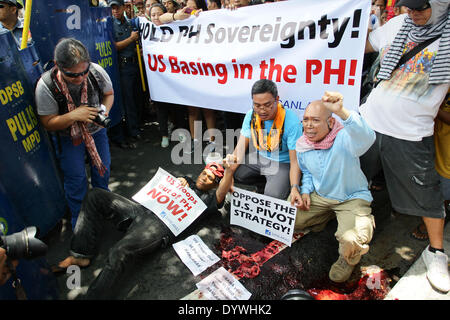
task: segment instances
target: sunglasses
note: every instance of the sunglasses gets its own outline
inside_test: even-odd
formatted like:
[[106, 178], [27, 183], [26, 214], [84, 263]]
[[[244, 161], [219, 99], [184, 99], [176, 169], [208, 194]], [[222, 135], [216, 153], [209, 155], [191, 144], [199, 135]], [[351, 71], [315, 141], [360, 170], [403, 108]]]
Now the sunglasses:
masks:
[[70, 78], [75, 78], [86, 75], [89, 71], [90, 66], [88, 66], [86, 70], [82, 72], [78, 73], [74, 73], [67, 71], [66, 71], [61, 68], [58, 69], [66, 76]]
[[419, 8], [411, 9], [413, 8], [408, 8], [409, 10], [414, 11], [423, 11], [431, 7], [430, 3], [426, 3], [425, 5]]

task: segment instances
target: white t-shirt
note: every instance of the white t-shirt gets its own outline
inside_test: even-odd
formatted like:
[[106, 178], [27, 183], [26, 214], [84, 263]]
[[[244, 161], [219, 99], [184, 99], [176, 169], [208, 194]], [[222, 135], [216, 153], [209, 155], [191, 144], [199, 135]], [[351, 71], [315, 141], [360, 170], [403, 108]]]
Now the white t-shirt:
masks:
[[[397, 138], [412, 141], [421, 141], [425, 137], [433, 135], [434, 119], [443, 100], [449, 88], [449, 84], [428, 85], [429, 74], [437, 53], [440, 39], [438, 39], [393, 72], [390, 80], [381, 81], [377, 87], [373, 89], [365, 104], [360, 106], [360, 113], [372, 129], [380, 133]], [[403, 24], [406, 14], [395, 17], [369, 34], [369, 40], [373, 48], [377, 51], [381, 51], [381, 60]], [[408, 39], [404, 49], [409, 49], [417, 44]]]

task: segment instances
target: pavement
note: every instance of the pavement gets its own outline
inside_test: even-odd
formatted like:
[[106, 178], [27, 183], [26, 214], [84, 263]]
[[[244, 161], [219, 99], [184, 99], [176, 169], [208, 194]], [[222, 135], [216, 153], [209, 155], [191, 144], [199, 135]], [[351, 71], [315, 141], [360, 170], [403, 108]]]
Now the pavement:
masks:
[[[386, 190], [373, 192], [374, 200], [372, 206], [377, 226], [368, 252], [354, 270], [351, 280], [355, 283], [361, 278], [361, 271], [375, 265], [387, 272], [390, 290], [385, 299], [450, 299], [450, 294], [443, 295], [430, 288], [425, 276], [423, 263], [419, 256], [428, 243], [411, 238], [410, 232], [421, 222], [420, 218], [393, 213]], [[261, 275], [254, 279], [245, 279], [241, 282], [252, 294], [251, 299], [277, 300], [290, 289], [326, 288], [328, 270], [337, 258], [337, 243], [334, 237], [336, 222], [331, 220], [322, 232], [308, 234], [278, 255], [261, 268]], [[208, 274], [194, 276], [178, 257], [173, 248], [169, 246], [139, 259], [129, 266], [117, 284], [114, 299], [123, 300], [179, 300], [196, 290], [196, 284]], [[203, 165], [186, 163], [174, 164], [172, 160], [177, 150], [175, 147], [177, 143], [172, 141], [169, 148], [161, 148], [157, 124], [148, 121], [142, 133], [143, 139], [137, 143], [137, 149], [127, 150], [111, 147], [112, 164], [111, 169], [110, 190], [130, 198], [148, 182], [160, 166], [175, 176], [187, 175], [194, 178], [201, 172]], [[258, 250], [268, 243], [268, 239], [241, 228], [229, 226], [229, 216], [223, 213], [207, 219], [193, 230], [219, 257], [221, 253], [220, 240], [226, 230], [230, 230], [249, 251]], [[68, 282], [70, 274], [57, 276], [61, 300], [72, 300], [82, 298], [94, 278], [100, 273], [109, 248], [122, 237], [122, 233], [105, 224], [98, 255], [88, 268], [81, 269], [81, 284], [79, 288], [69, 289]], [[72, 232], [65, 224], [60, 228], [56, 228], [48, 237], [49, 251], [47, 257], [49, 264], [55, 264], [67, 256]], [[445, 230], [445, 249], [450, 252], [450, 232], [448, 224]], [[347, 288], [346, 297], [352, 297], [349, 290], [353, 289]]]
[[[434, 289], [430, 284], [426, 276], [426, 268], [422, 258], [418, 258], [415, 262], [396, 284], [384, 299], [387, 300], [450, 300], [450, 292], [444, 294]], [[450, 224], [447, 224], [444, 230], [444, 249], [446, 253], [449, 257], [450, 247]]]

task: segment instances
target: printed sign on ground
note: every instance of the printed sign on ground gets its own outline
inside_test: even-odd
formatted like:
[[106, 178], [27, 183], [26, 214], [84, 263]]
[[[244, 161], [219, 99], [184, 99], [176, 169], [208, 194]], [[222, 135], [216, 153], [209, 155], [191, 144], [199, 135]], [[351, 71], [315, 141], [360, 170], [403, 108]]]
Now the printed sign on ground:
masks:
[[232, 196], [232, 201], [230, 217], [230, 223], [236, 225], [243, 227], [257, 233], [279, 241], [291, 247], [297, 209], [286, 201], [244, 190], [235, 187]]
[[132, 198], [140, 204], [149, 209], [161, 219], [172, 232], [176, 236], [186, 229], [207, 207], [196, 194], [193, 190], [188, 187], [183, 187], [178, 179], [174, 177], [160, 167], [157, 172], [151, 180], [138, 192]]
[[191, 236], [182, 241], [173, 244], [173, 247], [176, 252], [185, 265], [189, 268], [192, 273], [196, 276], [201, 273], [209, 267], [221, 260], [220, 258], [211, 251], [198, 235], [191, 235]]
[[251, 294], [235, 277], [222, 267], [221, 267], [200, 282], [196, 284], [197, 287], [203, 294], [208, 300], [247, 300], [250, 298]]

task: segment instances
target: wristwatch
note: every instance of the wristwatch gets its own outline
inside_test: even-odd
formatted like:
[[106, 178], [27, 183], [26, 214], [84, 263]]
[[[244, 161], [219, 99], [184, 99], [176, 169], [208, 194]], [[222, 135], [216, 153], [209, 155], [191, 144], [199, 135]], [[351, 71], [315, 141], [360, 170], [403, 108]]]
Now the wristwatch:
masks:
[[296, 187], [299, 192], [300, 190], [300, 186], [298, 184], [295, 184], [291, 185], [291, 191], [292, 189], [292, 188]]

